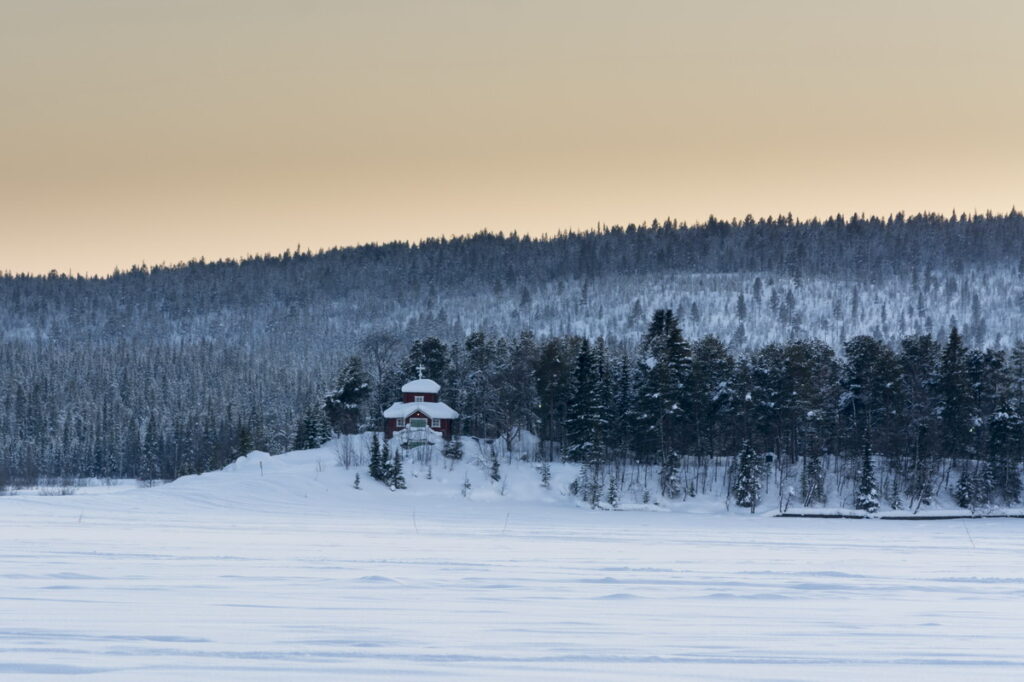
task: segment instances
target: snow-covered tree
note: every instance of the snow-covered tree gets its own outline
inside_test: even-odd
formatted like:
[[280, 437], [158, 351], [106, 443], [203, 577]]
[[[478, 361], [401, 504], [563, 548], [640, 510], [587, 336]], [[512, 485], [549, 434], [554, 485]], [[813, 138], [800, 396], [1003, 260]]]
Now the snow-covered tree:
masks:
[[[407, 488], [407, 484], [403, 472], [403, 459], [400, 448], [395, 451], [394, 456], [388, 468], [388, 478], [387, 482], [393, 490], [402, 490]], [[390, 458], [387, 444], [385, 443], [382, 449], [382, 454], [386, 460]]]
[[762, 492], [763, 460], [755, 451], [749, 442], [744, 442], [742, 448], [735, 458], [733, 468], [733, 476], [732, 493], [735, 501], [738, 506], [750, 509], [752, 514], [756, 512], [756, 507], [760, 504]]
[[388, 474], [388, 464], [382, 449], [380, 441], [376, 432], [372, 436], [370, 448], [369, 473], [372, 479], [382, 482], [386, 482]]
[[337, 380], [335, 389], [324, 398], [324, 411], [331, 428], [338, 434], [357, 434], [363, 425], [363, 415], [364, 405], [370, 394], [369, 377], [363, 368], [362, 360], [357, 356], [351, 356], [346, 363]]
[[874, 514], [879, 508], [879, 494], [875, 477], [871, 447], [865, 444], [858, 474], [858, 487], [854, 502], [854, 508]]

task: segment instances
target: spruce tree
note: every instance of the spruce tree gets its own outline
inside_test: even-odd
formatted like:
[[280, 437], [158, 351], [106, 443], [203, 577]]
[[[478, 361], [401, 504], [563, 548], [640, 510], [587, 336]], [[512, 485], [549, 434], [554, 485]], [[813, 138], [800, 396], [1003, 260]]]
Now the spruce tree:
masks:
[[254, 444], [250, 429], [245, 423], [239, 424], [236, 442], [236, 452], [238, 456], [242, 456], [248, 454], [254, 450]]
[[151, 418], [147, 426], [142, 448], [140, 460], [139, 479], [147, 483], [151, 483], [160, 477], [159, 448], [159, 442], [155, 418]]
[[619, 493], [615, 475], [610, 477], [609, 486], [606, 499], [607, 504], [613, 508], [618, 506], [619, 500]]
[[595, 360], [589, 342], [583, 338], [572, 376], [572, 394], [569, 401], [567, 418], [565, 426], [568, 444], [566, 451], [566, 460], [574, 462], [589, 464], [599, 458], [601, 445], [602, 414]]
[[385, 462], [382, 456], [381, 444], [376, 431], [372, 437], [370, 448], [370, 452], [369, 473], [372, 479], [385, 483], [386, 473], [386, 467]]
[[989, 461], [984, 465], [978, 468], [975, 475], [975, 488], [976, 506], [980, 507], [984, 507], [992, 504], [995, 491], [995, 480], [993, 462]]
[[323, 408], [330, 427], [336, 434], [353, 434], [358, 433], [362, 421], [363, 407], [370, 394], [369, 377], [363, 369], [362, 361], [356, 356], [352, 356], [347, 361], [336, 382], [336, 389], [325, 397]]
[[311, 407], [311, 427], [310, 431], [311, 437], [311, 447], [317, 448], [332, 439], [331, 428], [324, 413], [322, 408], [318, 406]]
[[[403, 460], [401, 450], [397, 449], [393, 458], [393, 462], [389, 468], [389, 483], [391, 488], [395, 490], [402, 490], [408, 488], [403, 473]], [[387, 453], [387, 447], [385, 443], [384, 453]]]
[[303, 450], [309, 448], [310, 435], [309, 430], [310, 425], [308, 413], [303, 413], [298, 422], [292, 444], [292, 450]]
[[388, 487], [392, 487], [394, 469], [390, 451], [389, 443], [386, 439], [381, 445], [380, 462], [381, 481]]
[[403, 376], [408, 379], [414, 379], [418, 377], [422, 366], [423, 376], [444, 383], [448, 377], [451, 352], [440, 339], [432, 336], [414, 341], [407, 356], [402, 363], [401, 370]]
[[760, 458], [748, 441], [744, 441], [743, 445], [734, 462], [734, 477], [732, 491], [736, 504], [741, 507], [750, 508], [752, 514], [755, 513], [757, 505], [761, 502], [761, 486], [762, 464]]
[[999, 498], [1006, 504], [1017, 504], [1021, 497], [1021, 479], [1015, 455], [1021, 447], [1022, 433], [1022, 422], [1017, 412], [1004, 403], [988, 418], [988, 475], [991, 480], [992, 497]]
[[975, 482], [969, 471], [965, 468], [961, 473], [961, 475], [953, 492], [954, 499], [961, 508], [970, 509], [974, 509], [976, 505]]
[[855, 509], [865, 511], [869, 513], [874, 513], [879, 509], [878, 492], [874, 472], [871, 449], [869, 445], [865, 444], [860, 468], [858, 474], [858, 491], [854, 502]]
[[690, 346], [682, 336], [677, 320], [672, 310], [664, 309], [655, 312], [641, 346], [643, 357], [643, 379], [638, 402], [642, 433], [636, 445], [642, 460], [651, 455], [662, 467], [660, 478], [663, 494], [669, 497], [677, 496], [680, 492], [676, 486], [680, 459], [692, 446], [692, 362]]
[[305, 450], [318, 448], [331, 439], [330, 429], [322, 409], [317, 406], [311, 406], [305, 412], [299, 424], [293, 446], [297, 450]]
[[965, 365], [966, 353], [956, 326], [950, 332], [946, 346], [943, 350], [939, 372], [938, 383], [940, 420], [946, 456], [964, 459], [969, 429], [968, 383]]

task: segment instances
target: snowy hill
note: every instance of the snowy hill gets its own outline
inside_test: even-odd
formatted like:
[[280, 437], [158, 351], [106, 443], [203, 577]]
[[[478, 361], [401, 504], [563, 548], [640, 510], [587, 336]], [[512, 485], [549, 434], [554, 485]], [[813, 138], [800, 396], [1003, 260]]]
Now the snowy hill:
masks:
[[[465, 459], [454, 462], [443, 457], [439, 446], [419, 448], [403, 455], [406, 489], [396, 490], [370, 478], [367, 467], [371, 433], [333, 439], [320, 448], [273, 455], [257, 450], [239, 458], [221, 470], [182, 477], [172, 482], [142, 488], [134, 481], [64, 490], [68, 493], [106, 498], [125, 497], [162, 509], [173, 509], [180, 505], [229, 509], [238, 512], [291, 512], [330, 517], [355, 513], [412, 514], [418, 509], [452, 518], [481, 513], [495, 514], [513, 509], [533, 515], [549, 508], [592, 510], [571, 488], [581, 472], [579, 464], [549, 462], [550, 481], [544, 486], [541, 465], [524, 457], [534, 438], [526, 433], [510, 452], [502, 441], [488, 443], [464, 436]], [[666, 512], [702, 515], [750, 516], [750, 509], [735, 506], [728, 492], [727, 463], [720, 463], [712, 487], [670, 500], [657, 493], [657, 467], [638, 467], [617, 474], [622, 481], [618, 502], [613, 506], [601, 499], [599, 511]], [[781, 474], [775, 470], [764, 477], [765, 498], [756, 511], [758, 515], [792, 514], [866, 516], [852, 509], [852, 491], [838, 479], [828, 479], [826, 504], [803, 509], [789, 491], [797, 477], [795, 470]], [[913, 513], [921, 517], [952, 515], [970, 517], [972, 513], [957, 506], [948, 490], [942, 490], [932, 504]], [[907, 516], [911, 511], [892, 509], [884, 500], [877, 516]], [[1020, 515], [1020, 508], [996, 509], [978, 513]], [[57, 490], [42, 488], [44, 495], [56, 494]], [[19, 492], [19, 496], [32, 496], [32, 489]], [[493, 465], [495, 456], [498, 461], [497, 481]], [[397, 438], [392, 441], [393, 450], [401, 447]], [[360, 488], [354, 488], [357, 474]]]
[[[171, 477], [219, 468], [253, 446], [278, 454], [293, 447], [302, 413], [330, 390], [347, 358], [357, 355], [373, 376], [372, 416], [396, 398], [388, 382], [416, 342], [432, 336], [460, 352], [463, 366], [476, 331], [486, 335], [484, 346], [513, 345], [521, 332], [531, 332], [538, 346], [557, 336], [568, 349], [570, 336], [603, 337], [615, 353], [635, 351], [654, 311], [672, 309], [683, 336], [693, 342], [713, 334], [739, 363], [772, 343], [814, 339], [833, 351], [861, 333], [892, 347], [909, 335], [928, 334], [941, 343], [955, 324], [971, 349], [1009, 353], [1024, 328], [1024, 263], [1024, 217], [1015, 211], [1005, 215], [842, 217], [800, 222], [788, 216], [686, 225], [669, 220], [538, 239], [495, 234], [256, 257], [233, 261], [136, 268], [107, 278], [0, 276], [0, 487], [32, 485], [44, 479]], [[497, 392], [492, 384], [463, 387], [463, 398], [481, 399]], [[464, 433], [497, 436], [496, 426], [480, 419]], [[453, 397], [451, 407], [467, 415], [473, 406]], [[520, 418], [513, 424], [542, 433], [534, 421]]]

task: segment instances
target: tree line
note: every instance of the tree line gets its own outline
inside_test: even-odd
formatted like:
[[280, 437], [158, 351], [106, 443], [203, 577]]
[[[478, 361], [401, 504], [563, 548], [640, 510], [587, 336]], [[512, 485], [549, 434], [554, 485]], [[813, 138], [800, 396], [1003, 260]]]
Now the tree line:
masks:
[[927, 335], [906, 337], [895, 348], [865, 335], [848, 340], [839, 355], [823, 343], [805, 340], [772, 345], [738, 356], [713, 335], [692, 342], [682, 336], [673, 310], [656, 310], [639, 345], [631, 347], [578, 337], [555, 337], [540, 341], [528, 332], [509, 339], [473, 333], [460, 344], [446, 344], [435, 338], [420, 339], [375, 382], [356, 355], [343, 366], [334, 391], [308, 408], [297, 431], [296, 447], [316, 447], [334, 434], [381, 428], [379, 413], [420, 366], [443, 384], [443, 398], [461, 412], [458, 433], [482, 439], [515, 438], [522, 430], [538, 435], [541, 444], [532, 455], [539, 461], [578, 462], [581, 473], [572, 490], [593, 504], [620, 493], [632, 472], [658, 472], [646, 485], [665, 498], [677, 498], [713, 489], [722, 463], [727, 461], [735, 500], [742, 506], [756, 506], [768, 470], [799, 473], [793, 483], [793, 500], [808, 506], [826, 503], [826, 465], [850, 481], [858, 507], [874, 512], [880, 498], [897, 508], [929, 505], [943, 487], [952, 487], [956, 500], [964, 507], [1021, 502], [1020, 466], [1024, 452], [1024, 343], [1009, 352], [968, 348], [955, 327], [943, 341]]
[[[783, 216], [685, 224], [669, 219], [541, 238], [492, 234], [311, 252], [303, 249], [239, 260], [134, 268], [105, 277], [0, 275], [0, 485], [82, 477], [157, 479], [219, 468], [250, 446], [278, 453], [293, 446], [305, 409], [334, 387], [339, 358], [357, 354], [369, 375], [373, 408], [391, 400], [393, 370], [417, 339], [438, 339], [455, 367], [487, 366], [489, 353], [505, 354], [528, 329], [539, 356], [551, 339], [559, 340], [560, 356], [540, 356], [540, 361], [573, 365], [579, 339], [601, 340], [610, 360], [639, 354], [653, 310], [668, 308], [694, 352], [708, 333], [719, 339], [735, 365], [770, 348], [821, 342], [842, 358], [849, 342], [864, 334], [899, 353], [904, 339], [929, 336], [944, 344], [954, 326], [967, 346], [1011, 354], [1024, 324], [1024, 216], [1014, 210], [1007, 214], [851, 216], [806, 220]], [[507, 424], [545, 429], [543, 450], [560, 453], [565, 435], [548, 408], [528, 407], [537, 417], [524, 419], [522, 404], [504, 398], [530, 376], [531, 354], [517, 349], [509, 379], [495, 382], [503, 396], [494, 407], [480, 392], [466, 392], [467, 432], [508, 433]], [[463, 384], [494, 384], [492, 373], [468, 369]]]

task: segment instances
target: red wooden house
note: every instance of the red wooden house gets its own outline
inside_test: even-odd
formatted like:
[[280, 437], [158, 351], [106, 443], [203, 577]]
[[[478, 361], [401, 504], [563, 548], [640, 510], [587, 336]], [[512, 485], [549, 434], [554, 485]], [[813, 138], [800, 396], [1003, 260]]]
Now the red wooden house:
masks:
[[445, 440], [451, 439], [453, 420], [459, 417], [457, 412], [446, 404], [438, 400], [440, 385], [431, 380], [422, 378], [408, 382], [402, 386], [402, 401], [393, 404], [382, 413], [385, 419], [385, 438], [390, 439], [398, 432], [429, 429], [442, 435]]

